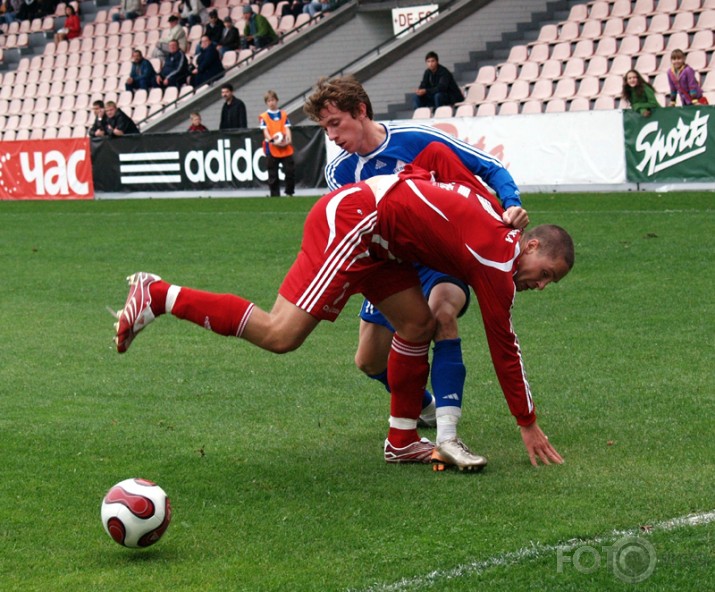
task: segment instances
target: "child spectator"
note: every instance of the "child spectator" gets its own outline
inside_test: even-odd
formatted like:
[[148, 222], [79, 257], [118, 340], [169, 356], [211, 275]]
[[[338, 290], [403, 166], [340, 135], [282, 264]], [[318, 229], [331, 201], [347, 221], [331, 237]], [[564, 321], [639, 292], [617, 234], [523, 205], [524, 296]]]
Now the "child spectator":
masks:
[[269, 109], [259, 116], [259, 124], [264, 136], [263, 148], [266, 156], [270, 196], [280, 196], [279, 168], [282, 164], [285, 179], [285, 193], [290, 196], [294, 195], [295, 177], [295, 166], [293, 157], [294, 151], [292, 144], [291, 125], [286, 112], [278, 108], [278, 97], [275, 91], [270, 90], [265, 93], [264, 101]]
[[638, 112], [645, 117], [649, 117], [654, 109], [660, 106], [657, 100], [653, 86], [646, 81], [638, 71], [634, 70], [629, 70], [623, 78], [623, 87], [622, 98], [630, 105], [633, 110]]
[[81, 22], [73, 6], [68, 4], [65, 9], [65, 22], [63, 28], [59, 29], [55, 35], [54, 39], [56, 44], [63, 40], [70, 40], [79, 37], [81, 34]]
[[203, 125], [201, 115], [197, 112], [190, 113], [190, 118], [191, 124], [187, 131], [190, 132], [206, 132], [210, 131]]
[[696, 78], [695, 71], [685, 63], [685, 55], [683, 51], [679, 49], [674, 49], [671, 54], [671, 62], [672, 66], [668, 72], [668, 78], [670, 89], [670, 97], [669, 106], [675, 106], [678, 95], [681, 101], [681, 106], [696, 105], [708, 105], [707, 99], [703, 97], [702, 90]]

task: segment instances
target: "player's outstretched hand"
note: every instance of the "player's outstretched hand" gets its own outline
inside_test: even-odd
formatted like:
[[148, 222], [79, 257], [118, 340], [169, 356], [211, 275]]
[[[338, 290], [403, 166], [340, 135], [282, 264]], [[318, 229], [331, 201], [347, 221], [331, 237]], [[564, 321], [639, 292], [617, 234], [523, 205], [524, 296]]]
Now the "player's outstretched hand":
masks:
[[502, 216], [504, 223], [518, 229], [524, 229], [529, 223], [529, 219], [527, 211], [518, 206], [511, 206], [506, 210]]
[[539, 427], [535, 421], [534, 423], [528, 426], [521, 426], [521, 435], [533, 466], [538, 466], [538, 459], [547, 466], [552, 463], [562, 464], [564, 460], [550, 443], [548, 438]]

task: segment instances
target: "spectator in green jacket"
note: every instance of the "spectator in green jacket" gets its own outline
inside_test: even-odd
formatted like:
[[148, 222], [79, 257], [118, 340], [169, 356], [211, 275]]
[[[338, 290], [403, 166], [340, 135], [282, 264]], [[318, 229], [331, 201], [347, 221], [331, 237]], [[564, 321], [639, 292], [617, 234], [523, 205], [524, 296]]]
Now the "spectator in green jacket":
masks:
[[244, 28], [244, 35], [242, 41], [242, 48], [247, 49], [250, 45], [258, 49], [272, 45], [278, 42], [278, 35], [264, 16], [255, 13], [249, 4], [243, 6], [242, 10], [246, 24]]
[[647, 82], [639, 72], [635, 70], [629, 70], [624, 77], [622, 97], [626, 103], [630, 105], [632, 109], [638, 112], [645, 117], [649, 117], [654, 109], [660, 107], [655, 94], [653, 86]]

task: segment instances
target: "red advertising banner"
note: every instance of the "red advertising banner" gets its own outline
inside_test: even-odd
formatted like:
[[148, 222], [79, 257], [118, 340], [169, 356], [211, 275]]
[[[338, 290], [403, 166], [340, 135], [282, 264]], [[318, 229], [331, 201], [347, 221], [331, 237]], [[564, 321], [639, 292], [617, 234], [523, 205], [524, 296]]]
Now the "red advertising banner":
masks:
[[36, 199], [93, 199], [94, 192], [89, 138], [71, 139], [13, 141], [0, 143], [0, 199], [7, 200]]

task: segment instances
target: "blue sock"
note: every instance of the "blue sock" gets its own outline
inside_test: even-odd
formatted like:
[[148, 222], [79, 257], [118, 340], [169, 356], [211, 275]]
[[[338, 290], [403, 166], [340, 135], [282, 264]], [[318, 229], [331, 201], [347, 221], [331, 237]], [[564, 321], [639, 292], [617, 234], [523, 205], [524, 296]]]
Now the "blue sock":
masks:
[[[387, 378], [387, 370], [375, 375], [366, 375], [371, 379], [375, 380], [383, 384], [385, 388], [388, 392], [391, 392]], [[426, 389], [423, 396], [422, 408], [424, 408], [431, 404], [432, 400], [432, 394]]]
[[460, 337], [436, 342], [433, 351], [433, 356], [431, 372], [431, 381], [436, 401], [436, 407], [456, 407], [461, 408], [466, 374], [466, 369], [463, 362]]

